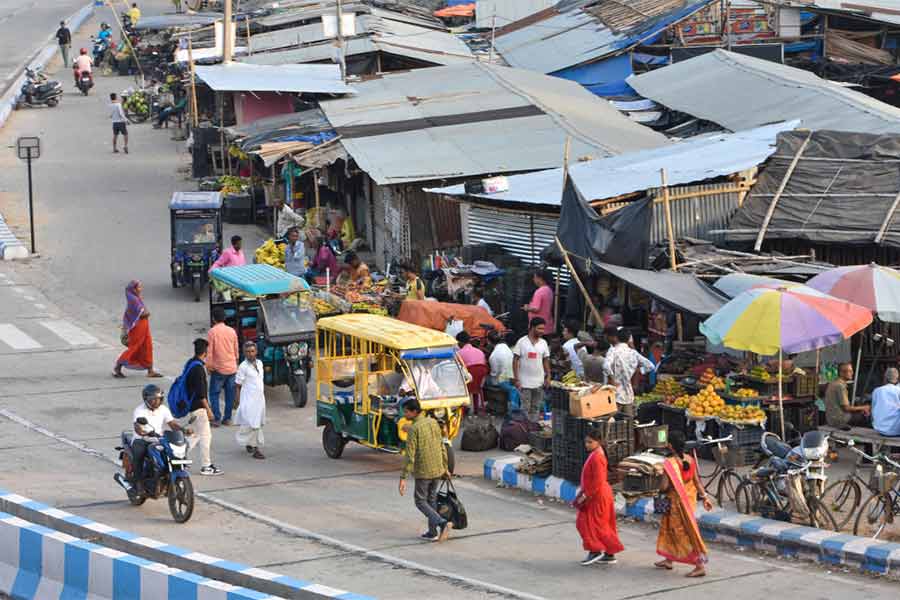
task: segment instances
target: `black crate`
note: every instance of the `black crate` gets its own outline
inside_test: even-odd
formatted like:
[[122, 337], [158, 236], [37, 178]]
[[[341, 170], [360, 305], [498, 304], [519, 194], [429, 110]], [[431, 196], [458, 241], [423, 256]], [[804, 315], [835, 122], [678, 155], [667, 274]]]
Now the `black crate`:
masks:
[[668, 444], [668, 425], [657, 425], [650, 427], [645, 427], [637, 429], [638, 445], [639, 449], [651, 449], [666, 448]]
[[750, 447], [759, 448], [764, 430], [762, 426], [744, 425], [739, 425], [727, 423], [720, 423], [719, 431], [719, 435], [714, 437], [722, 437], [733, 436], [732, 441], [727, 445], [731, 446]]
[[551, 387], [549, 390], [549, 398], [550, 406], [552, 411], [561, 410], [561, 411], [568, 412], [570, 404], [569, 402], [570, 396], [570, 392], [564, 389], [555, 387]]
[[737, 468], [754, 465], [758, 459], [761, 453], [759, 446], [754, 447], [750, 446], [725, 446], [721, 451], [717, 445], [710, 445], [712, 455], [712, 459], [721, 465], [733, 468]]
[[552, 426], [553, 434], [563, 436], [566, 434], [566, 420], [568, 416], [568, 410], [553, 409], [551, 414], [552, 420]]
[[664, 404], [660, 404], [660, 415], [662, 424], [667, 425], [670, 434], [675, 431], [679, 431], [685, 433], [688, 429], [688, 421], [685, 410], [672, 407]]
[[[785, 421], [793, 425], [797, 433], [802, 434], [814, 430], [818, 428], [818, 408], [814, 402], [807, 403], [793, 403], [784, 405], [784, 413]], [[767, 406], [767, 430], [781, 436], [781, 422], [777, 403], [772, 403]]]
[[528, 444], [534, 449], [543, 452], [552, 452], [552, 437], [548, 435], [545, 435], [541, 432], [530, 432], [528, 436]]

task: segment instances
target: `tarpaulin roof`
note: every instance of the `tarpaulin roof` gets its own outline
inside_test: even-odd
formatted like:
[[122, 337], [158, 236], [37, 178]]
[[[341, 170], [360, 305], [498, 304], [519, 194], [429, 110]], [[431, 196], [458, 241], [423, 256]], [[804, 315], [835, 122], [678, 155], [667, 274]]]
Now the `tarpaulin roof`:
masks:
[[328, 131], [333, 129], [320, 109], [315, 108], [295, 113], [275, 115], [258, 119], [251, 122], [226, 128], [226, 134], [233, 138], [244, 138], [249, 136], [266, 135], [284, 128], [296, 128], [301, 129], [305, 132]]
[[[773, 201], [777, 199], [771, 219], [764, 231], [764, 239], [791, 239], [822, 243], [849, 244], [884, 244], [900, 248], [900, 216], [895, 213], [900, 195], [900, 135], [881, 135], [827, 131], [808, 132], [797, 131], [779, 134], [776, 154], [771, 157], [745, 201], [732, 218], [725, 236], [728, 241], [755, 241]], [[790, 172], [791, 166], [799, 154], [795, 168]]]
[[[665, 168], [669, 185], [681, 185], [739, 172], [761, 164], [775, 151], [776, 137], [779, 132], [794, 129], [798, 124], [798, 120], [730, 134], [718, 134], [694, 138], [656, 148], [631, 152], [608, 158], [570, 164], [569, 174], [581, 195], [589, 200], [599, 200], [661, 186], [660, 169]], [[559, 206], [562, 189], [562, 168], [508, 177], [509, 190], [501, 193], [471, 195], [494, 201]], [[463, 184], [448, 187], [427, 189], [428, 192], [457, 196], [467, 195]]]
[[714, 314], [727, 302], [727, 298], [708, 286], [695, 276], [671, 271], [653, 271], [623, 267], [600, 262], [596, 267], [638, 288], [677, 309], [702, 317]]
[[193, 14], [181, 14], [153, 15], [143, 16], [139, 19], [138, 23], [134, 25], [134, 29], [141, 30], [156, 30], [180, 27], [196, 27], [208, 25], [223, 19], [222, 13], [195, 13]]
[[784, 0], [776, 1], [777, 4], [788, 6], [797, 6], [813, 10], [817, 9], [825, 11], [843, 13], [849, 16], [854, 16], [871, 20], [900, 25], [900, 11], [896, 0], [858, 0], [850, 3], [845, 0]]
[[529, 71], [471, 62], [466, 64], [417, 70], [386, 75], [356, 85], [358, 96], [321, 102], [321, 108], [340, 135], [347, 152], [379, 185], [531, 170], [554, 167], [562, 163], [566, 138], [571, 138], [570, 154], [573, 160], [586, 156], [607, 156], [669, 143], [664, 136], [629, 120], [613, 108], [574, 83]]
[[614, 2], [598, 2], [594, 0], [564, 0], [556, 5], [509, 24], [497, 30], [494, 43], [500, 55], [512, 66], [550, 73], [622, 52], [652, 37], [716, 0], [625, 0]]
[[474, 16], [476, 4], [472, 3], [458, 4], [445, 7], [434, 12], [435, 16], [443, 18], [458, 17], [463, 17]]
[[334, 94], [354, 93], [353, 89], [345, 84], [341, 76], [340, 66], [335, 64], [311, 65], [285, 65], [275, 66], [232, 63], [212, 66], [196, 66], [195, 75], [215, 91], [256, 91]]
[[703, 55], [637, 76], [629, 77], [627, 81], [638, 93], [670, 108], [717, 124], [733, 131], [746, 129], [780, 121], [800, 119], [802, 127], [815, 130], [825, 129], [871, 133], [900, 133], [900, 109], [848, 88], [820, 78], [810, 72], [765, 60], [718, 49]]

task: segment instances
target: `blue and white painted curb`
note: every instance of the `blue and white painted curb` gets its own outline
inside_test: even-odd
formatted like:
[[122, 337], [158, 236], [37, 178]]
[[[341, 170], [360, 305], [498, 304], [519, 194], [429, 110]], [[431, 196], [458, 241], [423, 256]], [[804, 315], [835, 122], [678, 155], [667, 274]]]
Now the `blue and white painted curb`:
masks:
[[0, 260], [10, 260], [27, 258], [29, 254], [28, 250], [24, 244], [12, 233], [2, 215], [0, 215]]
[[[15, 600], [52, 597], [70, 600], [163, 600], [260, 600], [280, 597], [202, 576], [188, 570], [176, 568], [83, 540], [66, 533], [42, 526], [0, 511], [0, 590]], [[253, 579], [277, 583], [305, 598], [331, 598], [339, 600], [374, 600], [368, 597], [202, 554], [92, 521], [0, 489], [0, 499], [7, 508], [17, 506], [64, 523], [80, 527], [101, 537], [110, 536], [131, 544], [167, 554], [186, 563], [201, 563]]]
[[[804, 558], [832, 565], [846, 566], [884, 575], [900, 576], [900, 544], [884, 542], [855, 536], [720, 510], [705, 512], [698, 508], [698, 522], [703, 536], [706, 540], [736, 545], [742, 548], [772, 552], [785, 557]], [[526, 475], [515, 471], [521, 457], [487, 458], [484, 463], [484, 478], [511, 487], [570, 503], [574, 501], [578, 488], [576, 484], [554, 476], [544, 477]], [[616, 506], [618, 515], [644, 522], [658, 522], [658, 516], [653, 512], [652, 499], [643, 498], [629, 504], [617, 493]]]

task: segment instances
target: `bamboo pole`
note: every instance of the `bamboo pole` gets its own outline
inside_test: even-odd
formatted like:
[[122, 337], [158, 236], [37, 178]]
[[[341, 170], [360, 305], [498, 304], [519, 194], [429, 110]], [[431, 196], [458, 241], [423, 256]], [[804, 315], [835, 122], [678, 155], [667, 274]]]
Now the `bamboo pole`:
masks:
[[[554, 310], [554, 323], [558, 329], [559, 326], [559, 309], [560, 287], [560, 277], [558, 272], [555, 281]], [[568, 175], [568, 166], [570, 147], [570, 137], [567, 135], [564, 147], [563, 168], [563, 189], [564, 191]]]
[[199, 109], [196, 91], [195, 64], [194, 64], [192, 48], [192, 36], [189, 29], [188, 36], [188, 51], [190, 78], [191, 101], [192, 111], [192, 123], [194, 128], [199, 127]]
[[662, 185], [663, 201], [667, 232], [671, 271], [678, 271], [675, 243], [674, 229], [672, 221], [668, 183], [665, 169], [661, 169], [660, 172]]
[[560, 251], [564, 261], [577, 285], [584, 297], [586, 304], [591, 311], [597, 323], [602, 323], [602, 318], [599, 312], [591, 300], [590, 296], [582, 282], [577, 272], [570, 261], [567, 250], [564, 247], [558, 237], [554, 237], [555, 242]]

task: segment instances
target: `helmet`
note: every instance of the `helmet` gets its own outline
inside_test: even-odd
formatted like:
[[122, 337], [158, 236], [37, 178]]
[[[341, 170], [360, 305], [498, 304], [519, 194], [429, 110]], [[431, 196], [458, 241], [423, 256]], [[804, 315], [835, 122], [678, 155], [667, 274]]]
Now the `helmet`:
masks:
[[152, 384], [148, 384], [143, 388], [142, 392], [142, 396], [144, 403], [147, 407], [152, 409], [149, 403], [153, 400], [162, 400], [163, 394], [161, 388], [157, 386]]
[[105, 30], [110, 28], [109, 24], [105, 23], [107, 22], [102, 22], [100, 26], [101, 30]]
[[86, 48], [81, 48], [80, 50], [80, 54], [82, 55], [86, 55], [88, 51], [87, 50]]

